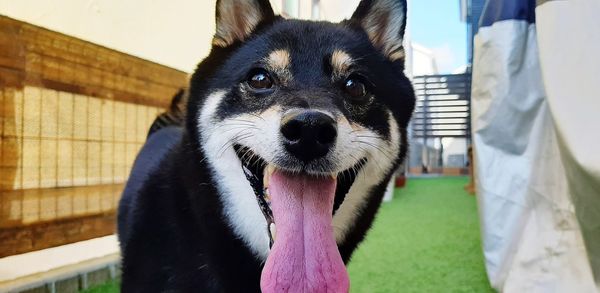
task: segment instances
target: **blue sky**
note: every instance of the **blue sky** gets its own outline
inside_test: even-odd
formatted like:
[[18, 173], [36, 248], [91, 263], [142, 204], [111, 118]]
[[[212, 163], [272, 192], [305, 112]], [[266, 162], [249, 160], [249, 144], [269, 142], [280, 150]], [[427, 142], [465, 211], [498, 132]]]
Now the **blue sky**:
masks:
[[419, 44], [434, 50], [436, 57], [440, 73], [450, 73], [457, 68], [466, 64], [466, 24], [460, 21], [460, 9], [459, 0], [411, 0], [411, 9], [409, 22], [411, 26], [412, 41]]

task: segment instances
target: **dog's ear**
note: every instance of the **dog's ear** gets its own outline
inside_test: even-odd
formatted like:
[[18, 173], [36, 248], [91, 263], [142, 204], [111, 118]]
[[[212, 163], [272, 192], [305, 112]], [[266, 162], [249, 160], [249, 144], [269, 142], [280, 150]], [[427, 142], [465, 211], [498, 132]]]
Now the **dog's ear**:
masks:
[[402, 45], [406, 24], [406, 15], [407, 7], [406, 0], [362, 0], [349, 21], [350, 25], [361, 27], [367, 34], [374, 46], [383, 52], [383, 54], [393, 61], [404, 59], [405, 53]]
[[226, 47], [236, 42], [245, 40], [262, 22], [271, 21], [275, 18], [272, 8], [268, 0], [217, 0], [216, 5], [216, 32], [213, 41], [213, 45], [221, 47]]

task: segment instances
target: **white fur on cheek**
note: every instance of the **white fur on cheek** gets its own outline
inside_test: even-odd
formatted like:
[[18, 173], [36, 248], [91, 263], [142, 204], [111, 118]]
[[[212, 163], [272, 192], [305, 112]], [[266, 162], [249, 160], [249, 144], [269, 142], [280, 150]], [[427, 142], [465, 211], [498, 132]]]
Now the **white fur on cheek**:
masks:
[[267, 162], [274, 162], [278, 156], [285, 154], [285, 151], [279, 139], [279, 134], [281, 118], [282, 115], [281, 110], [277, 105], [264, 111], [258, 115], [244, 114], [240, 115], [239, 118], [248, 121], [252, 121], [256, 127], [252, 134], [252, 137], [241, 141], [243, 145], [248, 147], [254, 151], [259, 156]]
[[[363, 129], [364, 136], [359, 134], [354, 136], [352, 145], [357, 148], [361, 145], [367, 152], [367, 163], [357, 175], [355, 180], [344, 200], [335, 214], [333, 218], [333, 225], [337, 243], [342, 243], [363, 209], [373, 187], [380, 183], [384, 179], [385, 175], [392, 171], [390, 169], [393, 165], [393, 158], [397, 157], [400, 149], [400, 134], [398, 125], [390, 112], [388, 120], [390, 127], [390, 140], [384, 140], [376, 137], [375, 133], [369, 130]], [[378, 149], [368, 144], [377, 145]], [[364, 143], [357, 142], [362, 140]]]
[[212, 169], [214, 178], [217, 182], [227, 221], [234, 233], [246, 243], [259, 258], [265, 260], [269, 251], [269, 241], [266, 227], [267, 223], [259, 207], [250, 183], [246, 180], [239, 160], [232, 146], [230, 146], [244, 129], [234, 120], [215, 121], [214, 115], [219, 105], [226, 93], [225, 91], [217, 91], [208, 96], [201, 110], [198, 120], [200, 127], [201, 144], [206, 156], [207, 161]]

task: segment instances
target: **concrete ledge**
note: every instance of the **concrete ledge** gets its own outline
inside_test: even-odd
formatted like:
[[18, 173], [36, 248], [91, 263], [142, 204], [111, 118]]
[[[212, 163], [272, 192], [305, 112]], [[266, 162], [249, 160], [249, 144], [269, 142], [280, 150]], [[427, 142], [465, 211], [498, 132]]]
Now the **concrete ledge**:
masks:
[[[118, 278], [119, 272], [118, 266], [120, 259], [118, 243], [116, 236], [112, 235], [28, 253], [6, 257], [0, 259], [0, 292], [20, 292], [33, 289], [37, 292], [55, 292], [72, 291], [76, 292], [80, 289], [86, 289], [90, 285], [88, 275], [98, 276], [103, 275], [102, 279], [108, 280]], [[56, 290], [57, 282], [74, 278], [77, 285], [71, 285], [72, 290]]]

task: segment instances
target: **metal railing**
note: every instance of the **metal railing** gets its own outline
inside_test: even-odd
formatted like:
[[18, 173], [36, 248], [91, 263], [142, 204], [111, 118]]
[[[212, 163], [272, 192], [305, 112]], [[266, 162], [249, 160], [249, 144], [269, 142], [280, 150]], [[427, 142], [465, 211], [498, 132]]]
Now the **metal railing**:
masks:
[[429, 138], [457, 137], [470, 139], [471, 134], [470, 121], [470, 93], [471, 85], [470, 74], [466, 74], [417, 76], [413, 78], [413, 83], [417, 99], [416, 107], [411, 124], [413, 138], [422, 138], [424, 141]]
[[[416, 170], [420, 169], [420, 173], [429, 173], [436, 169], [444, 168], [444, 147], [443, 138], [456, 138], [465, 140], [465, 149], [463, 157], [466, 158], [467, 151], [471, 138], [471, 102], [470, 98], [471, 86], [471, 74], [468, 72], [463, 74], [417, 76], [412, 79], [417, 99], [415, 112], [410, 125], [410, 136], [413, 142], [410, 155], [409, 169]], [[461, 161], [456, 159], [458, 155], [454, 154], [453, 161]], [[451, 159], [448, 154], [447, 161]]]

